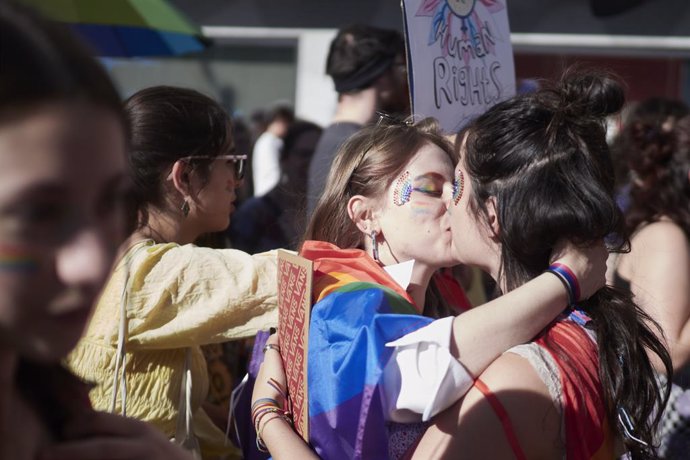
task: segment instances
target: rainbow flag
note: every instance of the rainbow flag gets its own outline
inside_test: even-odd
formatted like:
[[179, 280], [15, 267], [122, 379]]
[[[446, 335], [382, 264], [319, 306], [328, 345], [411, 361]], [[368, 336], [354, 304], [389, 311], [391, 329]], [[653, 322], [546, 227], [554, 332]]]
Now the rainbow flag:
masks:
[[378, 389], [379, 378], [392, 352], [385, 344], [430, 323], [432, 319], [421, 316], [406, 292], [399, 287], [388, 274], [361, 250], [342, 250], [330, 244], [321, 242], [306, 242], [301, 252], [302, 256], [314, 261], [314, 298], [309, 335], [308, 358], [309, 424], [311, 444], [322, 459], [390, 459], [388, 447], [389, 434]]

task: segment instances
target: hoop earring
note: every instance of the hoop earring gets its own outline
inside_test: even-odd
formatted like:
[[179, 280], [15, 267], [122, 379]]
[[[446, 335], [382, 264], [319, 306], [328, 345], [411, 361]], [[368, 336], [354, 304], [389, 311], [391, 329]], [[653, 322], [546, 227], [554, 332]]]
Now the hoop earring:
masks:
[[189, 215], [190, 210], [190, 206], [187, 200], [185, 199], [182, 204], [180, 209], [182, 213], [185, 218]]
[[377, 239], [376, 241], [377, 234], [375, 230], [372, 230], [370, 234], [372, 245], [372, 254], [373, 258], [376, 262], [380, 262], [379, 257], [378, 246]]

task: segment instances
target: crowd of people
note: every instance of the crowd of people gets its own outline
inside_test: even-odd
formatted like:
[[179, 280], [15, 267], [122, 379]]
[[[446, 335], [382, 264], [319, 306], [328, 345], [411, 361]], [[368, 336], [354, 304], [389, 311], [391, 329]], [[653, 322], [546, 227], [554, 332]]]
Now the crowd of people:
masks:
[[[142, 89], [123, 102], [104, 69], [66, 29], [10, 2], [1, 2], [0, 15], [0, 325], [1, 332], [0, 459], [44, 460], [131, 459], [210, 460], [271, 457], [278, 459], [517, 458], [521, 459], [686, 458], [690, 448], [690, 111], [682, 102], [654, 99], [632, 108], [611, 148], [607, 142], [606, 118], [620, 112], [626, 102], [620, 78], [597, 69], [571, 69], [558, 80], [498, 103], [448, 138], [433, 120], [408, 116], [404, 41], [398, 32], [358, 25], [343, 28], [332, 41], [326, 68], [340, 97], [332, 124], [325, 128], [295, 118], [290, 107], [274, 106], [250, 156], [238, 127], [219, 103], [193, 89], [163, 86]], [[254, 349], [261, 363], [245, 413], [227, 424], [226, 413], [206, 400], [213, 381], [201, 347], [249, 338], [278, 324], [277, 248], [293, 249], [313, 264], [312, 304], [306, 355], [309, 438], [303, 439], [293, 426], [279, 331]], [[462, 265], [488, 273], [496, 287], [470, 306], [461, 282], [444, 268]], [[253, 430], [252, 446], [233, 436], [240, 423]], [[238, 197], [248, 181], [256, 193], [239, 204]], [[203, 237], [218, 234], [214, 245]]]

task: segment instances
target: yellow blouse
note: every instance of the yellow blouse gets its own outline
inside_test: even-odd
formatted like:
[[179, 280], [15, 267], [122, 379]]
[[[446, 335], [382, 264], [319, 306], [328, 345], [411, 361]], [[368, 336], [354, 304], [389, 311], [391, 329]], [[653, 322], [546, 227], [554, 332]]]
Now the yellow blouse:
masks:
[[[98, 410], [110, 410], [123, 289], [128, 280], [126, 355], [127, 415], [153, 424], [172, 438], [175, 434], [186, 349], [191, 349], [192, 403], [194, 431], [205, 455], [227, 453], [234, 450], [225, 446], [225, 436], [211, 421], [201, 407], [208, 391], [208, 380], [206, 364], [199, 345], [253, 336], [258, 331], [277, 324], [276, 273], [276, 252], [250, 255], [240, 251], [202, 248], [192, 245], [162, 244], [146, 241], [134, 245], [117, 264], [101, 295], [84, 336], [67, 360], [68, 367], [78, 376], [97, 385], [90, 392], [91, 403]], [[121, 398], [118, 394], [116, 412], [121, 413]]]

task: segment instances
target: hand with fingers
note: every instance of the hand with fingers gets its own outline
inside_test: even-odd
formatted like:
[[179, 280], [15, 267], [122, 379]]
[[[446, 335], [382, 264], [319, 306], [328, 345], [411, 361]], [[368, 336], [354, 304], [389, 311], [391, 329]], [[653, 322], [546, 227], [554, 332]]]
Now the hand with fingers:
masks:
[[40, 460], [195, 460], [192, 454], [172, 442], [162, 433], [155, 428], [144, 422], [112, 414], [101, 412], [89, 412], [69, 423], [65, 428], [64, 433], [67, 440], [47, 447], [43, 451], [40, 456]]

